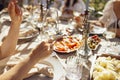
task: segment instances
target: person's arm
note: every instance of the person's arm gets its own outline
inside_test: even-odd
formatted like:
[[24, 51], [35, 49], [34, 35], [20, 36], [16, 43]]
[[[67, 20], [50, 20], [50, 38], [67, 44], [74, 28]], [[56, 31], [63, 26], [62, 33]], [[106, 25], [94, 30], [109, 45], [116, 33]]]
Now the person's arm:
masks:
[[23, 80], [24, 76], [25, 78], [27, 74], [32, 67], [40, 60], [42, 60], [47, 57], [52, 53], [52, 47], [50, 48], [51, 45], [48, 43], [42, 42], [41, 44], [36, 47], [36, 48], [32, 50], [29, 56], [21, 62], [13, 67], [13, 68], [8, 71], [0, 76], [0, 79], [3, 80]]
[[106, 26], [105, 23], [106, 25], [109, 21], [110, 17], [112, 13], [111, 10], [113, 6], [113, 1], [108, 1], [105, 6], [104, 8], [102, 17], [99, 18], [99, 22], [105, 27]]
[[20, 25], [22, 21], [22, 14], [21, 10], [15, 1], [16, 0], [14, 0], [10, 2], [8, 6], [8, 11], [11, 18], [11, 22], [10, 29], [6, 38], [3, 42], [0, 49], [1, 51], [0, 52], [0, 56], [1, 54], [0, 59], [1, 59], [14, 54], [18, 39]]

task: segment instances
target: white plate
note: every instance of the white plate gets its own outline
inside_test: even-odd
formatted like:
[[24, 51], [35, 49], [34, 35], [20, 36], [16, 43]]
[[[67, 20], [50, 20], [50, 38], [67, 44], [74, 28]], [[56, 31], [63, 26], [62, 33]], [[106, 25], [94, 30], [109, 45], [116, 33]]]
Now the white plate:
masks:
[[[55, 52], [60, 53], [64, 53], [62, 54], [66, 53], [65, 54], [74, 52], [82, 46], [82, 41], [76, 37], [66, 36], [62, 39], [63, 40], [57, 41], [55, 42], [53, 48]], [[75, 40], [74, 44], [76, 45], [70, 45], [75, 47], [72, 47], [75, 49], [70, 48], [72, 49], [68, 48], [71, 47], [67, 45], [68, 43], [65, 43], [65, 45], [67, 47], [67, 50], [63, 51], [65, 50], [58, 50], [57, 49], [56, 45], [59, 46], [61, 45], [56, 44], [57, 42], [60, 44], [63, 46], [65, 46], [61, 44], [63, 43], [60, 43], [59, 42], [63, 42], [61, 41], [65, 42], [67, 40], [73, 40], [74, 41]], [[71, 44], [73, 44], [72, 41]], [[69, 43], [69, 44], [70, 44], [71, 43]], [[65, 47], [63, 48], [64, 49]], [[62, 49], [62, 48], [61, 48], [61, 49]]]
[[90, 33], [97, 34], [103, 34], [106, 30], [107, 29], [100, 26], [94, 26], [92, 31], [90, 31]]

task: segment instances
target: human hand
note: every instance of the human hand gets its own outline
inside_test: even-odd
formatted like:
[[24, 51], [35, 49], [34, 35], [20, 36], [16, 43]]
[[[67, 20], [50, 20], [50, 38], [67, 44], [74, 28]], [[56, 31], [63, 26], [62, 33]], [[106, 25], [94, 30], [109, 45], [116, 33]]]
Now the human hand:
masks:
[[40, 60], [45, 58], [49, 56], [52, 52], [53, 51], [52, 46], [53, 46], [51, 41], [49, 42], [50, 41], [46, 42], [42, 41], [44, 42], [42, 42], [34, 49], [30, 55], [31, 58], [32, 56], [32, 59], [36, 59], [36, 60], [40, 59]]
[[120, 29], [117, 29], [116, 32], [116, 37], [120, 37]]
[[16, 0], [11, 0], [8, 6], [8, 11], [11, 18], [11, 20], [12, 22], [17, 24], [21, 24], [22, 20], [22, 11], [18, 5], [17, 4], [18, 1]]

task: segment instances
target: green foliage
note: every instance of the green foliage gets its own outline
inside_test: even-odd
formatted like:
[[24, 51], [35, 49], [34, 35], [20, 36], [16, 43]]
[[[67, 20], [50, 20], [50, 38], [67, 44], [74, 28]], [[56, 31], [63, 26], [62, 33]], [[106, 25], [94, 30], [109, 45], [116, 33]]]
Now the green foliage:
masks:
[[95, 11], [102, 11], [103, 10], [105, 5], [108, 0], [91, 0], [90, 3], [90, 7], [94, 7]]
[[[89, 7], [93, 9], [94, 10], [90, 11], [92, 18], [94, 15], [94, 18], [98, 18], [102, 15], [98, 13], [103, 11], [102, 10], [104, 9], [104, 7], [108, 0], [90, 0], [90, 2]], [[84, 0], [85, 4], [87, 0]]]

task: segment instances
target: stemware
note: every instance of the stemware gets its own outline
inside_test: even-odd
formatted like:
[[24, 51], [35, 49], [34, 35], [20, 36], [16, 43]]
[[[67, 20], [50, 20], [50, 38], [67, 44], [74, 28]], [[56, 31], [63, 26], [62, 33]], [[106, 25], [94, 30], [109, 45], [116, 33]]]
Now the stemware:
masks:
[[66, 78], [70, 80], [80, 80], [82, 77], [83, 64], [81, 63], [83, 62], [81, 57], [75, 56], [71, 56], [67, 58], [66, 61], [66, 68], [65, 66], [66, 74]]
[[[43, 36], [44, 38], [46, 38], [46, 39], [54, 39], [54, 36], [57, 34], [57, 31], [58, 29], [57, 29], [57, 20], [58, 20], [58, 14], [55, 8], [50, 8], [46, 10], [46, 13], [44, 14], [43, 21], [42, 21], [42, 28], [41, 29], [42, 31], [41, 31], [41, 36]], [[42, 37], [41, 38], [42, 38]]]

